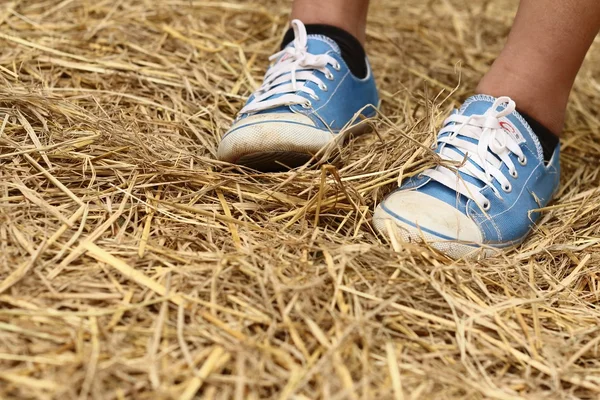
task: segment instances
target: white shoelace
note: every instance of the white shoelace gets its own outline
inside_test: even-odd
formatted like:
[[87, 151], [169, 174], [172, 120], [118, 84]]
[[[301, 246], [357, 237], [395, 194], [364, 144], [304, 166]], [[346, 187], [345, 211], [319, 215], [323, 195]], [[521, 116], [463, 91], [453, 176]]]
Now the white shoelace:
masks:
[[[502, 166], [507, 165], [509, 174], [514, 178], [518, 178], [518, 174], [513, 161], [510, 157], [511, 153], [516, 155], [520, 164], [525, 165], [527, 160], [517, 140], [503, 129], [500, 119], [515, 111], [516, 105], [514, 101], [507, 97], [499, 97], [484, 115], [478, 115], [466, 116], [455, 114], [451, 116], [445, 121], [444, 126], [439, 135], [446, 133], [451, 133], [444, 137], [438, 138], [438, 146], [446, 144], [439, 154], [442, 159], [460, 165], [456, 170], [442, 165], [432, 169], [426, 170], [423, 174], [474, 201], [485, 211], [489, 210], [491, 203], [481, 192], [485, 187], [490, 187], [498, 198], [502, 198], [502, 194], [493, 184], [494, 179], [499, 182], [504, 192], [509, 193], [513, 187], [507, 178], [501, 171]], [[479, 187], [459, 177], [458, 171], [471, 176], [482, 182], [485, 186]], [[474, 139], [478, 143], [473, 143], [460, 137]], [[497, 111], [502, 104], [507, 104], [503, 110]]]
[[[270, 61], [280, 59], [277, 63], [271, 66], [267, 72], [262, 85], [255, 94], [255, 98], [240, 111], [241, 114], [261, 111], [285, 105], [301, 105], [308, 109], [312, 106], [311, 101], [297, 94], [298, 91], [306, 93], [315, 100], [319, 99], [314, 90], [305, 85], [309, 82], [313, 82], [318, 85], [321, 90], [328, 91], [327, 85], [320, 78], [315, 75], [313, 71], [321, 71], [329, 81], [335, 78], [327, 66], [331, 65], [336, 71], [341, 68], [336, 59], [326, 54], [316, 55], [309, 53], [307, 47], [307, 33], [304, 24], [298, 20], [293, 20], [291, 24], [295, 33], [294, 45], [286, 48], [270, 57]], [[269, 99], [276, 95], [282, 95], [275, 98]]]

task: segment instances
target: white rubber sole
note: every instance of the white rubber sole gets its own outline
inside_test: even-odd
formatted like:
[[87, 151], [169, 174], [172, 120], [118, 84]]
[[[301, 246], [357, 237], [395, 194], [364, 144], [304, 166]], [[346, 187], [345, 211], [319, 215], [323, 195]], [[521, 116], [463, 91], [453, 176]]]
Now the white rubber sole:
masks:
[[218, 158], [223, 161], [246, 166], [253, 169], [264, 172], [270, 172], [286, 170], [299, 167], [307, 163], [316, 155], [328, 156], [328, 146], [334, 146], [342, 143], [351, 135], [358, 135], [364, 133], [369, 129], [369, 125], [364, 123], [358, 124], [338, 134], [327, 131], [311, 126], [312, 122], [308, 117], [298, 114], [289, 115], [285, 114], [268, 116], [264, 115], [255, 116], [260, 118], [247, 117], [239, 126], [235, 126], [223, 137], [218, 150]]
[[463, 243], [459, 241], [453, 241], [440, 237], [429, 231], [424, 231], [416, 227], [402, 221], [389, 214], [380, 204], [377, 208], [373, 217], [373, 224], [376, 230], [381, 234], [400, 243], [409, 243], [426, 244], [440, 252], [454, 259], [467, 258], [465, 259], [486, 258], [504, 250], [486, 247], [482, 247], [476, 244], [470, 243]]

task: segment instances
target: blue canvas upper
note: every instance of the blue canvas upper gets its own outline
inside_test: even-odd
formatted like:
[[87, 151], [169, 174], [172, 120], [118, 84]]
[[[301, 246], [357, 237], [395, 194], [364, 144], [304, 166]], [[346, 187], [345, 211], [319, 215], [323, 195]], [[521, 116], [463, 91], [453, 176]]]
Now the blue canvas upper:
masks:
[[[546, 165], [538, 139], [522, 116], [515, 110], [506, 117], [517, 131], [512, 133], [517, 136], [527, 161], [526, 165], [521, 165], [514, 154], [511, 154], [519, 176], [515, 179], [509, 175], [508, 167], [504, 164], [500, 170], [511, 182], [513, 188], [510, 193], [503, 192], [498, 182], [494, 180], [493, 184], [501, 195], [499, 198], [490, 187], [486, 187], [471, 176], [460, 172], [463, 179], [477, 185], [481, 188], [480, 192], [490, 201], [490, 209], [486, 212], [472, 200], [426, 176], [417, 176], [406, 181], [398, 190], [403, 191], [415, 190], [444, 201], [472, 219], [481, 229], [484, 244], [499, 247], [512, 245], [522, 241], [540, 217], [540, 213], [534, 211], [547, 205], [558, 188], [560, 179], [559, 146], [555, 149], [552, 159]], [[467, 116], [476, 114], [481, 115], [491, 108], [495, 100], [492, 96], [478, 95], [467, 100], [457, 113]], [[448, 144], [444, 144], [435, 149], [439, 153]], [[427, 231], [427, 226], [419, 228]], [[385, 208], [385, 202], [381, 205]]]
[[[343, 59], [338, 45], [328, 37], [320, 35], [307, 35], [307, 46], [308, 52], [315, 55], [328, 54], [338, 62], [340, 67], [339, 71], [333, 68], [329, 69], [334, 78], [330, 81], [323, 72], [317, 70], [313, 71], [327, 86], [327, 91], [321, 90], [318, 85], [313, 82], [307, 82], [306, 87], [312, 88], [318, 96], [318, 100], [313, 99], [306, 93], [298, 90], [296, 94], [305, 98], [312, 103], [312, 107], [306, 108], [299, 104], [288, 106], [280, 106], [250, 114], [239, 114], [235, 122], [242, 122], [237, 129], [243, 127], [243, 119], [251, 115], [281, 113], [296, 113], [308, 116], [318, 128], [337, 133], [353, 119], [356, 113], [362, 110], [362, 116], [371, 117], [375, 115], [379, 100], [378, 94], [374, 78], [370, 68], [367, 77], [360, 79], [354, 76]], [[251, 95], [246, 104], [251, 103], [256, 95]], [[294, 47], [293, 42], [286, 47]], [[270, 98], [275, 98], [279, 95], [275, 95]], [[361, 122], [358, 118], [355, 123]], [[235, 129], [227, 133], [232, 133]]]

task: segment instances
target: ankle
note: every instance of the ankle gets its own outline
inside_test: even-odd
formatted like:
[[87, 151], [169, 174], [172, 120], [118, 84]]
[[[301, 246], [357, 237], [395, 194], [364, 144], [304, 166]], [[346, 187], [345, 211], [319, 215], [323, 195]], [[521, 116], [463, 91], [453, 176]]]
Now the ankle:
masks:
[[356, 26], [351, 26], [352, 24], [337, 22], [329, 18], [293, 18], [301, 20], [304, 24], [308, 26], [323, 25], [329, 26], [340, 29], [350, 34], [357, 39], [360, 45], [364, 47], [366, 39], [366, 33], [364, 29], [361, 29]]
[[566, 108], [571, 87], [567, 84], [568, 90], [555, 82], [549, 82], [528, 72], [526, 68], [517, 69], [498, 60], [480, 82], [476, 89], [476, 93], [490, 95], [495, 97], [508, 96], [514, 100], [519, 110], [525, 113], [550, 130], [555, 136], [560, 136], [564, 128]]
[[366, 40], [366, 12], [367, 10], [362, 1], [350, 2], [343, 7], [339, 6], [338, 1], [329, 2], [319, 1], [295, 1], [290, 19], [299, 19], [305, 24], [319, 24], [328, 25], [342, 29], [355, 37], [364, 47]]

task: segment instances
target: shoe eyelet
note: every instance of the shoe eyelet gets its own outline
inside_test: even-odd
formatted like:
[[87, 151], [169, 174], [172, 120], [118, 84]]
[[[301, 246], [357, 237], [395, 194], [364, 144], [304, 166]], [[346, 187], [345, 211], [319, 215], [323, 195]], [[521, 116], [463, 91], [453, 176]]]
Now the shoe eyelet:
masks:
[[302, 104], [302, 107], [306, 109], [310, 109], [312, 106], [312, 102], [309, 100], [306, 101], [306, 102]]
[[484, 211], [489, 211], [491, 208], [491, 203], [488, 199], [483, 205], [482, 207]]
[[319, 87], [319, 89], [323, 91], [323, 92], [327, 92], [328, 90], [328, 89], [327, 85], [323, 84], [320, 84]]
[[341, 69], [341, 67], [339, 63], [337, 63], [333, 65], [333, 67], [336, 71], [340, 71]]
[[523, 158], [518, 157], [518, 162], [523, 166], [527, 165], [528, 159], [527, 161], [527, 157], [523, 156]]
[[512, 185], [510, 183], [507, 185], [502, 187], [502, 189], [505, 193], [509, 193], [512, 192]]
[[330, 72], [328, 71], [326, 75], [325, 74], [326, 79], [330, 80], [331, 81], [335, 80], [334, 79], [334, 75]]
[[512, 178], [517, 179], [518, 177], [518, 173], [516, 169], [514, 170], [509, 172]]
[[309, 95], [313, 100], [317, 101], [321, 100], [320, 99], [318, 95], [314, 95], [313, 94]]

